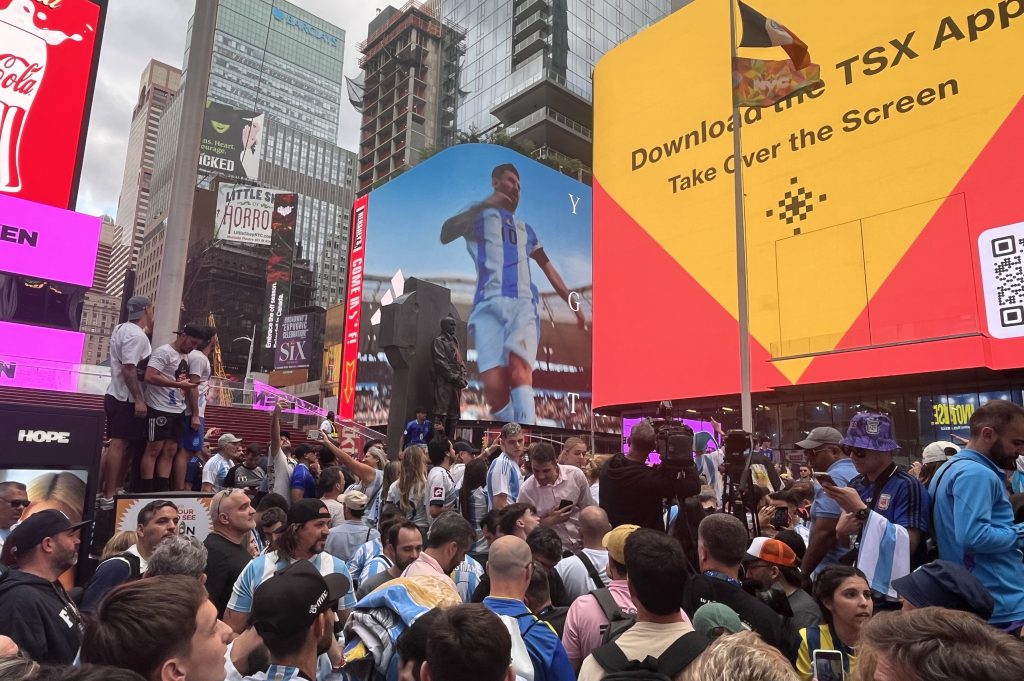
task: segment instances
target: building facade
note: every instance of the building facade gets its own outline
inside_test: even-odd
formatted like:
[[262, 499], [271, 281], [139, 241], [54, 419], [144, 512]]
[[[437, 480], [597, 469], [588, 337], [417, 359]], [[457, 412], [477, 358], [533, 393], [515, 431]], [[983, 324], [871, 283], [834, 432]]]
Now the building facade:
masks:
[[111, 257], [117, 230], [114, 219], [104, 214], [103, 218], [92, 287], [89, 293], [105, 294], [109, 283], [111, 266]]
[[463, 34], [459, 28], [439, 19], [436, 3], [423, 3], [412, 0], [400, 9], [389, 6], [382, 10], [368, 26], [368, 38], [359, 45], [363, 73], [360, 97], [354, 102], [362, 112], [359, 155], [358, 192], [362, 193], [418, 162], [423, 149], [451, 145], [455, 137], [459, 58], [464, 51]]
[[109, 342], [110, 336], [119, 319], [121, 304], [121, 296], [109, 295], [91, 290], [85, 294], [80, 325], [80, 331], [85, 334], [85, 340], [83, 348], [82, 364], [99, 365], [109, 360]]
[[581, 178], [588, 181], [592, 164], [592, 71], [599, 58], [631, 35], [671, 13], [671, 0], [441, 0], [443, 19], [466, 30], [466, 51], [459, 84], [458, 128], [462, 131], [489, 131], [501, 125], [514, 139], [534, 146], [534, 156], [557, 166], [558, 160], [581, 162]]
[[115, 221], [116, 227], [111, 251], [109, 275], [105, 292], [119, 297], [123, 291], [125, 271], [136, 266], [149, 215], [150, 193], [156, 156], [156, 142], [161, 119], [179, 90], [181, 82], [181, 70], [152, 59], [141, 74], [138, 98], [133, 111], [122, 184]]

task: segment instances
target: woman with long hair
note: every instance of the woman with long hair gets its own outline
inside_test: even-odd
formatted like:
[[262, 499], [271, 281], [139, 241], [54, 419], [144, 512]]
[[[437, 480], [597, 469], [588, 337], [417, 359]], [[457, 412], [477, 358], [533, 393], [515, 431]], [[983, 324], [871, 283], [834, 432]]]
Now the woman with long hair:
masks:
[[568, 465], [583, 469], [587, 462], [587, 445], [583, 439], [576, 437], [570, 437], [564, 443], [560, 454], [558, 458], [558, 464], [563, 465]]
[[481, 527], [480, 523], [487, 511], [485, 489], [488, 466], [486, 460], [479, 458], [473, 460], [466, 464], [462, 484], [459, 490], [460, 509], [463, 516], [470, 524], [474, 530], [477, 539], [470, 551], [474, 553], [487, 553], [489, 545]]
[[810, 681], [814, 676], [813, 651], [819, 649], [836, 650], [841, 653], [845, 675], [848, 679], [856, 668], [855, 650], [859, 640], [862, 626], [869, 621], [873, 613], [873, 604], [871, 590], [865, 574], [855, 567], [836, 565], [823, 570], [814, 582], [813, 594], [823, 615], [824, 623], [800, 630], [801, 643], [795, 668], [805, 681]]
[[408, 519], [418, 526], [425, 537], [429, 526], [429, 516], [426, 503], [426, 485], [427, 463], [426, 453], [422, 446], [413, 445], [406, 448], [402, 454], [400, 472], [398, 477], [391, 485], [388, 490], [387, 501], [398, 505], [406, 515]]

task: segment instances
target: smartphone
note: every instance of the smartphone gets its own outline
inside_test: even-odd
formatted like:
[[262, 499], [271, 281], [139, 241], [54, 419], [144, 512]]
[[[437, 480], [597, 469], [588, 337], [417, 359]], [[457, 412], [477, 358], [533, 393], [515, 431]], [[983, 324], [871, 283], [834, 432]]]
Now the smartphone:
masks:
[[313, 441], [317, 441], [322, 439], [322, 432], [316, 429], [312, 429], [307, 432], [307, 439]]
[[561, 510], [573, 506], [573, 501], [566, 499], [564, 499], [559, 502], [558, 509]]
[[813, 678], [817, 681], [843, 681], [845, 678], [845, 674], [841, 652], [837, 650], [821, 649], [817, 649], [812, 652], [813, 666]]
[[819, 482], [822, 486], [831, 486], [836, 487], [837, 485], [828, 473], [818, 472], [813, 472], [812, 477]]
[[779, 529], [787, 527], [789, 524], [789, 513], [788, 508], [780, 507], [776, 507], [772, 523], [775, 528]]

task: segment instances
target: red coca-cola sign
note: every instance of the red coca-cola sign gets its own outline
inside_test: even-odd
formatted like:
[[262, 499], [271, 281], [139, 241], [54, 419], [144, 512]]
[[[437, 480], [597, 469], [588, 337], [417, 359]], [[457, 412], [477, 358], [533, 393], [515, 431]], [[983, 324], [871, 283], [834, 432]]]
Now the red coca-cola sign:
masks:
[[77, 188], [105, 10], [107, 0], [0, 0], [0, 195], [12, 196], [63, 208], [73, 207]]

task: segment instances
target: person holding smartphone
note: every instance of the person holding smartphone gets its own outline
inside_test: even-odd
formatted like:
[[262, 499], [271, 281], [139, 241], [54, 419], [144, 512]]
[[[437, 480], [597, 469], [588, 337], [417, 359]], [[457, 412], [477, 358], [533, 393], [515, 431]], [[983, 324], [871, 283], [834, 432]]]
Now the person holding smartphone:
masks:
[[806, 550], [801, 566], [801, 573], [809, 578], [812, 574], [838, 562], [849, 550], [838, 546], [836, 528], [843, 510], [837, 502], [824, 493], [824, 488], [829, 485], [844, 487], [858, 474], [856, 468], [841, 444], [844, 435], [833, 427], [819, 427], [813, 429], [803, 441], [796, 443], [796, 447], [804, 450], [815, 480], [819, 485], [810, 513], [810, 532]]
[[580, 511], [584, 508], [594, 505], [590, 492], [589, 482], [582, 470], [574, 466], [558, 464], [554, 448], [547, 442], [539, 442], [531, 445], [528, 451], [532, 475], [522, 485], [517, 501], [531, 504], [536, 508], [542, 524], [552, 528], [559, 537], [565, 550], [575, 551], [583, 547], [580, 529]]
[[[814, 595], [823, 616], [824, 623], [799, 630], [801, 641], [796, 663], [797, 671], [805, 681], [838, 681], [851, 677], [856, 668], [855, 650], [860, 638], [860, 630], [869, 620], [873, 613], [872, 593], [865, 574], [854, 567], [837, 565], [823, 570], [814, 583]], [[836, 669], [830, 662], [839, 653], [843, 675], [828, 679], [822, 678], [816, 674], [815, 659], [819, 660], [822, 670]]]

